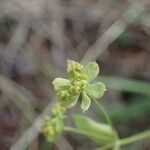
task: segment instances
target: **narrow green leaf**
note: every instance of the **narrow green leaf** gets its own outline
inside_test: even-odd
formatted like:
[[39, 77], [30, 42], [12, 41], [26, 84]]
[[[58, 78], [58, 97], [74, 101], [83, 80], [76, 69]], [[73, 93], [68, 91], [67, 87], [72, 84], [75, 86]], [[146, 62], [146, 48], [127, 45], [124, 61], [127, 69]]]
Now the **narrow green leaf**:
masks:
[[98, 99], [99, 98], [103, 96], [105, 91], [106, 91], [105, 86], [103, 83], [99, 82], [92, 84], [86, 89], [86, 94], [87, 92], [90, 97]]
[[96, 78], [99, 73], [99, 67], [97, 63], [95, 62], [91, 62], [89, 63], [84, 67], [83, 71], [86, 75], [87, 73], [88, 79], [90, 81]]
[[146, 95], [150, 96], [150, 83], [138, 80], [126, 78], [115, 77], [111, 76], [100, 76], [102, 77], [98, 77], [97, 80], [97, 81], [101, 80], [106, 86], [106, 87], [120, 91], [130, 92], [133, 93], [137, 93]]
[[110, 125], [102, 123], [98, 123], [91, 119], [87, 117], [79, 115], [74, 115], [73, 117], [76, 124], [77, 128], [80, 132], [86, 136], [87, 136], [96, 142], [96, 143], [101, 144], [106, 144], [113, 143], [115, 139], [115, 135]]
[[81, 108], [84, 112], [85, 111], [90, 107], [91, 101], [91, 100], [86, 93], [86, 92], [83, 91], [82, 94]]

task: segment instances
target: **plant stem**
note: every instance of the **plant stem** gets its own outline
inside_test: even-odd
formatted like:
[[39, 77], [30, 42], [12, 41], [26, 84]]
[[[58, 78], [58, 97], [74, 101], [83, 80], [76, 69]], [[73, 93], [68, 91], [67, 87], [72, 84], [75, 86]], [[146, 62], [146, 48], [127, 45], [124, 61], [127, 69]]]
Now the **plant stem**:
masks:
[[[150, 138], [150, 130], [146, 131], [145, 131], [141, 133], [128, 137], [117, 141], [120, 146], [123, 146], [128, 145], [135, 142], [148, 138]], [[114, 143], [110, 143], [112, 144], [109, 144], [99, 148], [94, 149], [96, 150], [106, 150], [113, 147], [114, 145]]]
[[150, 138], [150, 130], [146, 131], [145, 131], [141, 133], [128, 137], [121, 140], [120, 141], [120, 145], [127, 145], [141, 140], [146, 138]]
[[119, 138], [118, 133], [116, 131], [114, 127], [110, 118], [105, 110], [100, 104], [100, 102], [99, 104], [97, 100], [93, 98], [93, 102], [94, 101], [96, 105], [102, 113], [102, 115], [105, 119], [106, 122], [111, 126], [114, 131], [116, 139], [117, 141]]
[[96, 105], [100, 110], [102, 113], [103, 117], [104, 117], [106, 122], [112, 126], [112, 123], [110, 118], [104, 108], [99, 104], [97, 100], [93, 98], [94, 101]]

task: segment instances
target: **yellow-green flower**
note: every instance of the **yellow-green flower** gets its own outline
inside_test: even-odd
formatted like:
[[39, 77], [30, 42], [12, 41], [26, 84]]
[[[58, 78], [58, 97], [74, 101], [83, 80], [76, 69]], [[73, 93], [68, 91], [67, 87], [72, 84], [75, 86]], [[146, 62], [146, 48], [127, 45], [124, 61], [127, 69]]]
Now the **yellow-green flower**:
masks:
[[52, 111], [53, 115], [57, 116], [61, 116], [66, 112], [66, 108], [62, 107], [57, 103], [53, 108]]
[[43, 129], [44, 135], [48, 138], [53, 138], [54, 136], [54, 131], [53, 127], [49, 124], [48, 126]]
[[62, 107], [58, 104], [57, 104], [53, 107], [52, 111], [52, 115], [51, 117], [47, 116], [44, 117], [44, 122], [42, 128], [44, 134], [47, 140], [51, 142], [54, 142], [59, 134], [62, 132], [64, 124], [64, 114], [66, 111], [66, 109]]
[[72, 60], [68, 60], [67, 63], [67, 73], [69, 74], [70, 78], [70, 80], [61, 78], [56, 78], [53, 82], [53, 84], [58, 96], [58, 100], [61, 105], [62, 106], [66, 108], [72, 107], [76, 104], [78, 99], [79, 99], [80, 95], [82, 95], [81, 104], [81, 109], [84, 111], [88, 109], [91, 103], [91, 99], [94, 98], [98, 99], [98, 98], [102, 97], [105, 91], [106, 91], [105, 86], [103, 83], [99, 82], [92, 84], [90, 84], [91, 81], [96, 78], [99, 73], [99, 67], [97, 63], [95, 62], [91, 62], [84, 66]]
[[73, 77], [79, 76], [77, 75], [80, 74], [83, 68], [83, 65], [79, 64], [79, 63], [72, 60], [68, 60], [67, 65], [67, 73], [71, 75]]

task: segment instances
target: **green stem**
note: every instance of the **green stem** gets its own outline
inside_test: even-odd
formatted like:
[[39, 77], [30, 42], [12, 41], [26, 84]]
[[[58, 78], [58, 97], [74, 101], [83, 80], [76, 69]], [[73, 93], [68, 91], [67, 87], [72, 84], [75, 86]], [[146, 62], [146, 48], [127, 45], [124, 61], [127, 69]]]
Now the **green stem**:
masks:
[[[150, 138], [150, 130], [146, 131], [145, 131], [141, 133], [128, 137], [117, 141], [120, 146], [123, 146], [128, 145], [135, 142], [148, 138]], [[110, 143], [112, 144], [109, 144], [99, 148], [94, 149], [96, 150], [106, 150], [113, 147], [114, 145], [114, 143]]]
[[102, 113], [103, 118], [105, 118], [105, 121], [111, 126], [114, 131], [116, 139], [117, 141], [119, 138], [119, 137], [114, 127], [110, 118], [105, 110], [100, 104], [101, 103], [97, 103], [99, 102], [95, 99], [92, 100], [94, 101], [96, 105]]
[[110, 118], [104, 108], [100, 105], [96, 99], [93, 99], [93, 100], [98, 108], [99, 108], [102, 113], [103, 117], [104, 117], [106, 122], [112, 126], [112, 123]]
[[121, 140], [120, 141], [120, 145], [127, 145], [138, 141], [142, 140], [146, 138], [150, 138], [150, 130], [146, 131], [145, 131], [136, 135], [134, 135], [130, 137], [125, 138]]

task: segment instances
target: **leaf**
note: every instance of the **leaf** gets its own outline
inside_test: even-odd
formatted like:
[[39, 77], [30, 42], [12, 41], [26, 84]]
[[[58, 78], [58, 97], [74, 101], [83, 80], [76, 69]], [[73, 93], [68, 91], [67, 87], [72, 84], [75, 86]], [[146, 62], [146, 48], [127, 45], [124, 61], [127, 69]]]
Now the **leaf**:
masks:
[[54, 89], [57, 91], [64, 89], [63, 90], [67, 87], [69, 86], [70, 82], [68, 79], [58, 78], [57, 78], [52, 82], [54, 86]]
[[146, 95], [150, 96], [150, 83], [138, 80], [127, 78], [122, 78], [110, 76], [102, 76], [104, 77], [100, 76], [102, 77], [98, 77], [97, 81], [101, 79], [105, 84], [108, 87], [112, 89], [116, 89], [114, 90], [129, 92], [134, 93], [138, 94], [137, 93]]
[[115, 135], [113, 131], [113, 130], [110, 125], [102, 123], [98, 123], [91, 119], [87, 117], [79, 115], [74, 115], [73, 117], [78, 130], [79, 130], [79, 132], [95, 141], [96, 143], [105, 145], [106, 144], [113, 143], [115, 139]]
[[70, 108], [74, 106], [75, 105], [76, 105], [78, 99], [80, 94], [76, 94], [78, 95], [74, 95], [70, 97], [68, 97], [68, 99], [63, 100], [59, 100], [59, 104], [60, 103], [62, 107], [66, 108]]
[[91, 62], [89, 63], [84, 67], [83, 71], [86, 75], [87, 73], [88, 79], [90, 81], [96, 78], [99, 73], [99, 67], [97, 63], [95, 62]]
[[99, 98], [103, 96], [105, 91], [106, 91], [105, 86], [103, 83], [99, 82], [92, 84], [87, 87], [86, 92], [86, 94], [87, 92], [90, 97], [98, 99]]
[[91, 101], [91, 100], [86, 93], [86, 92], [83, 91], [82, 94], [81, 108], [84, 112], [85, 111], [90, 107]]

